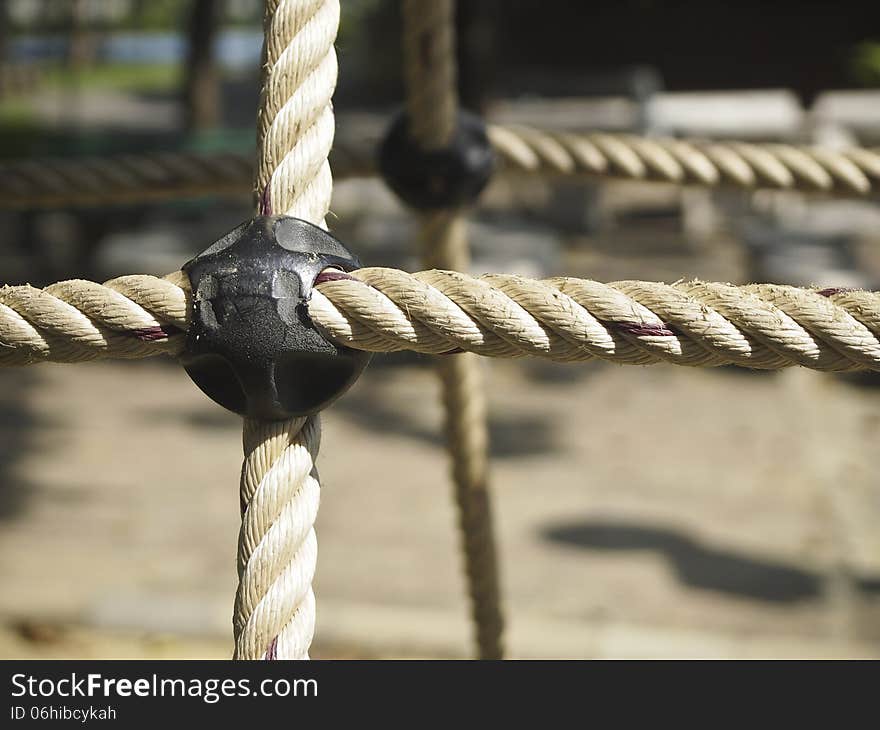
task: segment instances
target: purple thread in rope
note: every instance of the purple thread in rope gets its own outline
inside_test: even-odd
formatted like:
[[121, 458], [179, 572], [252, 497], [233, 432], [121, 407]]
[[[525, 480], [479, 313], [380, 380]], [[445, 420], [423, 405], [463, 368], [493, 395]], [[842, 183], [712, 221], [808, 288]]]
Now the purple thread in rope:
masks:
[[314, 282], [316, 286], [320, 284], [333, 281], [348, 280], [352, 280], [357, 281], [357, 279], [349, 274], [338, 269], [326, 269], [319, 273]]
[[260, 197], [259, 206], [259, 211], [260, 215], [268, 216], [272, 214], [272, 208], [269, 190], [269, 184], [264, 189]]
[[151, 326], [153, 327], [139, 328], [127, 331], [125, 333], [143, 341], [150, 342], [166, 339], [181, 331], [172, 326], [167, 326], [167, 329], [160, 326]]
[[272, 661], [277, 659], [277, 642], [278, 638], [276, 635], [271, 641], [269, 645], [265, 654], [265, 660]]
[[604, 325], [621, 330], [625, 333], [630, 335], [639, 337], [644, 336], [652, 336], [673, 337], [677, 335], [665, 324], [650, 324], [631, 322], [605, 322]]
[[817, 293], [825, 297], [830, 297], [839, 294], [855, 291], [855, 289], [846, 287], [830, 287], [818, 291]]

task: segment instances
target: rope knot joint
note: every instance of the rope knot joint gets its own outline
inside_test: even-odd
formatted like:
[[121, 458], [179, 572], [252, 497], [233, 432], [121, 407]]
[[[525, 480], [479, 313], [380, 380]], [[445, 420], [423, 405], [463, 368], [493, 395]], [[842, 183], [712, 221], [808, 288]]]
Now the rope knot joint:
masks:
[[181, 361], [193, 382], [215, 402], [243, 416], [273, 421], [316, 414], [345, 392], [358, 378], [370, 360], [370, 354], [331, 343], [318, 333], [307, 313], [306, 305], [317, 280], [343, 276], [361, 266], [358, 259], [324, 229], [300, 219], [287, 216], [258, 216], [236, 227], [182, 267], [190, 281], [193, 300], [192, 319]]
[[440, 147], [427, 147], [411, 135], [409, 117], [403, 112], [398, 113], [392, 121], [379, 149], [379, 169], [386, 183], [404, 203], [415, 209], [424, 211], [456, 208], [473, 204], [489, 181], [495, 166], [495, 153], [487, 135], [485, 124], [480, 117], [465, 111], [458, 111], [451, 137]]

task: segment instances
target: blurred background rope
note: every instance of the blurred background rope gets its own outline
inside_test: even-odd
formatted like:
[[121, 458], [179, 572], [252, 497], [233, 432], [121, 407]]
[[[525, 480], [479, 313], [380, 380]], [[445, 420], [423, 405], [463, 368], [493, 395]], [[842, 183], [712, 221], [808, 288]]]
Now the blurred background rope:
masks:
[[[561, 132], [523, 126], [489, 124], [489, 138], [501, 162], [500, 173], [534, 175], [546, 177], [573, 176], [609, 179], [629, 179], [691, 186], [787, 189], [841, 196], [875, 195], [880, 185], [880, 150], [857, 147], [838, 149], [803, 145], [647, 137], [629, 134], [597, 132]], [[102, 157], [40, 158], [0, 162], [0, 208], [20, 208], [111, 205], [212, 196], [239, 196], [252, 184], [254, 169], [253, 155], [241, 152], [163, 152]], [[349, 141], [335, 141], [329, 160], [335, 179], [371, 176], [376, 173], [373, 141]]]
[[[501, 612], [498, 567], [492, 521], [489, 480], [487, 405], [479, 364], [470, 353], [441, 358], [437, 363], [444, 409], [446, 441], [452, 464], [452, 474], [467, 584], [479, 658], [498, 659], [503, 655], [503, 620]], [[427, 4], [416, 0], [403, 0], [403, 39], [406, 109], [410, 136], [423, 149], [430, 150], [446, 146], [454, 132], [458, 107], [455, 53], [454, 4], [451, 0], [436, 0]], [[459, 211], [422, 212], [420, 234], [423, 263], [429, 267], [467, 271], [471, 263], [464, 213]]]
[[685, 185], [791, 189], [847, 195], [865, 195], [876, 191], [880, 178], [880, 153], [866, 148], [832, 149], [813, 146], [769, 143], [719, 142], [705, 140], [647, 137], [630, 134], [554, 132], [530, 127], [490, 125], [487, 131], [493, 146], [509, 170], [538, 174], [607, 176], [640, 180], [653, 180]]

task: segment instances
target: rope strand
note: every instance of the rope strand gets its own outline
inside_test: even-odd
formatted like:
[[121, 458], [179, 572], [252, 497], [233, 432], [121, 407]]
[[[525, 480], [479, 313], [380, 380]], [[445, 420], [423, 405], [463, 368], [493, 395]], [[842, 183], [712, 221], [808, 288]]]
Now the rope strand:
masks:
[[[311, 586], [317, 559], [317, 543], [313, 527], [320, 499], [320, 485], [314, 464], [320, 443], [320, 420], [317, 415], [278, 423], [244, 420], [245, 459], [240, 488], [243, 521], [239, 541], [238, 565], [240, 584], [236, 595], [233, 621], [236, 659], [307, 659], [315, 625], [315, 601]], [[334, 46], [340, 11], [338, 0], [269, 0], [265, 16], [264, 74], [258, 118], [259, 161], [254, 194], [258, 214], [284, 213], [324, 226], [333, 189], [328, 157], [335, 133], [331, 99], [335, 87], [337, 70]]]
[[748, 188], [775, 188], [853, 195], [865, 195], [876, 191], [880, 176], [880, 155], [877, 151], [860, 148], [833, 150], [810, 146], [763, 143], [725, 142], [645, 137], [627, 134], [555, 132], [524, 126], [489, 125], [488, 136], [508, 171], [565, 175], [590, 175], [713, 187], [724, 185]]
[[497, 274], [475, 278], [458, 272], [433, 270], [410, 274], [393, 269], [369, 268], [356, 271], [353, 279], [328, 282], [317, 287], [309, 306], [310, 318], [329, 337], [348, 346], [378, 352], [405, 350], [439, 354], [462, 350], [493, 357], [537, 356], [560, 361], [587, 361], [596, 358], [623, 364], [649, 364], [663, 361], [688, 366], [738, 365], [751, 368], [774, 369], [796, 365], [827, 371], [880, 370], [880, 292], [838, 289], [817, 290], [770, 284], [740, 286], [696, 281], [667, 284], [632, 281], [606, 283], [563, 277], [540, 280]]
[[[503, 622], [489, 488], [487, 405], [479, 365], [470, 354], [441, 358], [437, 363], [444, 413], [447, 448], [450, 457], [466, 579], [479, 656], [486, 659], [501, 659]], [[454, 131], [458, 109], [455, 54], [454, 3], [450, 0], [436, 0], [430, 3], [403, 0], [403, 44], [409, 130], [414, 140], [424, 149], [440, 148], [447, 143]], [[467, 271], [470, 262], [465, 216], [461, 211], [441, 211], [421, 216], [421, 244], [425, 266]]]
[[82, 280], [61, 281], [40, 290], [28, 285], [0, 287], [0, 366], [26, 365], [42, 361], [77, 362], [104, 357], [139, 358], [162, 354], [175, 355], [181, 351], [189, 319], [188, 289], [181, 286], [186, 277], [179, 272], [164, 279], [142, 275], [124, 276], [101, 284]]
[[239, 584], [235, 599], [234, 626], [236, 659], [306, 659], [315, 629], [315, 601], [311, 586], [317, 559], [317, 542], [313, 527], [320, 500], [320, 486], [314, 462], [320, 446], [320, 422], [314, 417], [273, 423], [244, 419], [243, 439], [245, 457], [241, 477], [242, 524], [239, 537], [238, 564]]
[[[834, 288], [814, 289], [772, 284], [736, 285], [695, 281], [668, 284], [634, 281], [608, 283], [565, 277], [537, 280], [498, 273], [475, 277], [452, 271], [430, 270], [411, 274], [396, 269], [368, 268], [353, 272], [352, 277], [318, 284], [309, 303], [309, 315], [326, 336], [341, 344], [373, 352], [412, 351], [433, 354], [467, 351], [490, 357], [536, 356], [562, 361], [587, 361], [596, 358], [622, 364], [650, 364], [662, 361], [691, 366], [737, 365], [750, 368], [777, 369], [798, 365], [824, 371], [880, 370], [880, 292]], [[183, 273], [178, 272], [163, 279], [149, 276], [120, 277], [103, 285], [73, 279], [39, 291], [30, 287], [0, 287], [0, 365], [24, 365], [42, 361], [73, 362], [102, 357], [139, 357], [178, 353], [189, 318], [189, 294]], [[32, 292], [64, 291], [67, 301], [55, 296], [35, 297]], [[125, 337], [103, 338], [102, 327]], [[24, 288], [32, 293], [24, 298], [8, 295]], [[83, 336], [84, 328], [98, 329], [99, 336]], [[180, 331], [168, 337], [166, 330], [173, 327]], [[132, 350], [131, 339], [142, 338]]]

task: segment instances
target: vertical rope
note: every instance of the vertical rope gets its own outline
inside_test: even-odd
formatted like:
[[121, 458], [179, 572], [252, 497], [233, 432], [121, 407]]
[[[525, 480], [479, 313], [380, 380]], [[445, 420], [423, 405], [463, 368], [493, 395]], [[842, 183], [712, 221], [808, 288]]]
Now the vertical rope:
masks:
[[[445, 416], [445, 430], [450, 454], [467, 581], [480, 659], [497, 659], [503, 656], [502, 638], [503, 622], [501, 613], [498, 572], [492, 523], [487, 452], [488, 441], [485, 393], [476, 359], [470, 354], [444, 356], [438, 362]], [[403, 41], [409, 127], [414, 139], [426, 149], [440, 147], [448, 141], [454, 130], [457, 106], [453, 0], [433, 0], [429, 3], [403, 0]], [[470, 261], [465, 219], [457, 210], [422, 215], [421, 237], [425, 267], [468, 271]]]
[[403, 0], [403, 46], [406, 93], [406, 106], [410, 132], [415, 140], [426, 149], [439, 147], [446, 143], [454, 130], [458, 102], [456, 88], [457, 84], [454, 25], [454, 0], [433, 0], [426, 2], [419, 0]]
[[317, 560], [317, 542], [313, 527], [319, 506], [320, 488], [314, 462], [320, 443], [320, 420], [313, 417], [272, 423], [245, 418], [243, 431], [244, 461], [241, 476], [242, 525], [239, 538], [238, 559], [239, 586], [235, 598], [234, 625], [235, 659], [307, 659], [315, 625], [315, 601], [311, 586]]
[[[245, 418], [243, 433], [244, 457], [240, 486], [242, 517], [238, 556], [239, 586], [235, 598], [234, 617], [235, 659], [307, 659], [315, 627], [315, 601], [311, 586], [316, 566], [317, 546], [314, 528], [320, 497], [320, 486], [314, 462], [320, 446], [320, 419], [316, 416], [269, 423]], [[340, 15], [339, 0], [267, 0], [264, 21], [263, 77], [258, 118], [258, 167], [255, 179], [255, 203], [259, 214], [285, 213], [324, 226], [333, 189], [328, 157], [333, 140], [334, 120], [331, 99], [336, 84], [337, 66], [334, 45]]]

